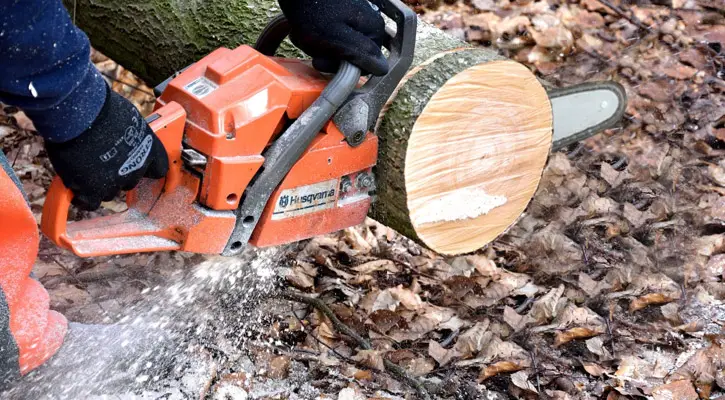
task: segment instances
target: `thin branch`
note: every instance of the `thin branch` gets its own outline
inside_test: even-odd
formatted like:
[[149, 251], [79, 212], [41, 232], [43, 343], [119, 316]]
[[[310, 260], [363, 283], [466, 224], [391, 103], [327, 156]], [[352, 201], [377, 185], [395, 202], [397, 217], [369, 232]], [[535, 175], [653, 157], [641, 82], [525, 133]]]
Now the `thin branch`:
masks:
[[[325, 315], [331, 321], [333, 328], [339, 332], [348, 336], [356, 341], [359, 347], [365, 350], [371, 350], [373, 349], [369, 341], [340, 321], [331, 309], [325, 303], [320, 300], [289, 291], [284, 291], [279, 296], [283, 298], [292, 301], [309, 305], [313, 307]], [[386, 370], [416, 390], [419, 396], [426, 400], [432, 400], [423, 384], [413, 377], [409, 376], [403, 368], [387, 359], [383, 358], [383, 360]]]

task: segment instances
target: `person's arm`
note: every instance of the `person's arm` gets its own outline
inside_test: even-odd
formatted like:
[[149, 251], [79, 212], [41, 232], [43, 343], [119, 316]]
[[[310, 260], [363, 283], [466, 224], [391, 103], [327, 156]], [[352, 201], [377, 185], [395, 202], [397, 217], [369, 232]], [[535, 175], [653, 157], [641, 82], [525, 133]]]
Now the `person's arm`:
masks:
[[33, 121], [39, 133], [46, 139], [53, 142], [65, 142], [78, 136], [89, 127], [98, 115], [104, 103], [106, 95], [106, 82], [90, 61], [90, 45], [86, 35], [75, 26], [60, 0], [0, 0], [0, 58], [0, 101], [20, 107]]
[[168, 161], [164, 147], [135, 107], [127, 100], [111, 90], [90, 60], [90, 44], [85, 34], [77, 28], [60, 0], [0, 0], [0, 101], [20, 107], [33, 121], [38, 133], [44, 137], [46, 150], [56, 172], [66, 186], [73, 191], [75, 204], [85, 209], [94, 210], [104, 201], [112, 200], [120, 191], [133, 189], [144, 177], [161, 179], [168, 171]]

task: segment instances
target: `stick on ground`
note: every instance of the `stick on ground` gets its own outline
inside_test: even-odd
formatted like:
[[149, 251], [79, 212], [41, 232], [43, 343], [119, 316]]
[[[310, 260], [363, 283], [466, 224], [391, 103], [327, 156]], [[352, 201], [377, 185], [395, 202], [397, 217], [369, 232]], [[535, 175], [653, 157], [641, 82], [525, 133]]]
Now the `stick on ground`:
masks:
[[[289, 291], [283, 291], [279, 297], [292, 301], [309, 305], [323, 313], [331, 322], [335, 330], [350, 337], [355, 340], [360, 347], [365, 350], [373, 350], [370, 342], [338, 319], [334, 313], [325, 303], [318, 299], [309, 297], [304, 295]], [[414, 389], [420, 397], [426, 400], [432, 400], [423, 384], [413, 377], [409, 376], [403, 368], [396, 364], [384, 358], [384, 364], [387, 371]]]

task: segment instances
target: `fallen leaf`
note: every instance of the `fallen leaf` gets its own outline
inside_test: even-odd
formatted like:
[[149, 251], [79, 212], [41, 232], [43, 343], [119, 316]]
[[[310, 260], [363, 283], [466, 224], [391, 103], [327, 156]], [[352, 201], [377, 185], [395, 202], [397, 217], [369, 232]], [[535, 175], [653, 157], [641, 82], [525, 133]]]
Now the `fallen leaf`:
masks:
[[412, 290], [405, 288], [401, 285], [395, 288], [388, 289], [393, 297], [403, 306], [407, 309], [414, 311], [420, 309], [423, 303], [419, 295], [413, 292]]
[[366, 400], [366, 398], [361, 392], [356, 389], [358, 388], [352, 388], [348, 387], [341, 390], [338, 394], [337, 400]]
[[584, 362], [582, 365], [586, 372], [593, 376], [598, 377], [602, 376], [603, 375], [608, 372], [603, 368], [597, 364], [593, 363]]
[[612, 359], [611, 353], [605, 348], [604, 344], [604, 340], [600, 337], [594, 337], [585, 341], [588, 350], [594, 354], [599, 356], [601, 360], [605, 361]]
[[390, 260], [374, 260], [357, 266], [352, 268], [353, 270], [362, 274], [370, 274], [374, 272], [381, 271], [388, 271], [392, 273], [398, 273], [399, 269], [396, 267], [394, 262]]
[[518, 363], [509, 361], [503, 361], [501, 362], [495, 363], [484, 368], [479, 375], [478, 379], [479, 383], [484, 381], [499, 374], [513, 372], [518, 371], [526, 367]]
[[659, 305], [668, 303], [676, 299], [660, 293], [652, 293], [637, 298], [632, 301], [629, 308], [630, 312], [635, 312], [643, 309], [651, 305]]
[[413, 376], [417, 377], [426, 375], [435, 369], [435, 363], [431, 359], [423, 357], [417, 357], [402, 361], [400, 364], [401, 367], [405, 368], [407, 372]]
[[486, 347], [491, 339], [492, 335], [491, 333], [487, 331], [490, 324], [489, 319], [476, 324], [460, 335], [454, 347], [458, 353], [465, 357], [469, 357], [476, 354]]
[[573, 328], [563, 332], [557, 332], [555, 336], [555, 346], [560, 346], [575, 340], [590, 338], [597, 335], [602, 333], [588, 328], [578, 327], [577, 328]]
[[452, 359], [459, 356], [455, 350], [456, 349], [451, 349], [451, 350], [443, 348], [438, 342], [434, 341], [429, 341], [428, 354], [430, 356], [441, 366], [447, 365]]
[[351, 358], [356, 361], [360, 362], [361, 364], [374, 370], [381, 371], [385, 370], [384, 364], [383, 357], [380, 351], [374, 350], [360, 350], [356, 355]]
[[529, 391], [534, 393], [538, 393], [536, 388], [529, 380], [529, 376], [527, 372], [522, 370], [514, 373], [511, 376], [511, 380], [514, 385], [524, 390]]
[[503, 315], [504, 321], [513, 329], [517, 332], [523, 329], [530, 323], [534, 322], [532, 318], [518, 314], [512, 307], [506, 306], [504, 309]]
[[304, 269], [298, 266], [294, 266], [285, 276], [285, 278], [289, 283], [298, 288], [302, 289], [306, 289], [310, 288], [314, 286], [314, 278], [306, 273]]
[[270, 361], [267, 373], [267, 377], [274, 379], [285, 379], [289, 372], [289, 368], [291, 361], [290, 357], [284, 356], [276, 356]]
[[716, 339], [706, 348], [698, 350], [694, 355], [687, 360], [685, 364], [675, 371], [670, 378], [673, 380], [686, 380], [695, 382], [698, 391], [704, 398], [708, 398], [719, 371], [725, 370], [725, 347]]
[[393, 295], [390, 290], [385, 290], [378, 293], [376, 298], [372, 307], [373, 312], [380, 310], [384, 310], [395, 311], [400, 303]]
[[689, 380], [677, 380], [657, 387], [652, 390], [652, 395], [654, 400], [697, 400], [699, 397], [692, 384]]
[[543, 324], [548, 322], [553, 318], [557, 316], [557, 311], [559, 307], [559, 301], [560, 301], [565, 289], [565, 285], [560, 285], [559, 287], [551, 290], [539, 299], [535, 301], [528, 315], [530, 317], [538, 324]]

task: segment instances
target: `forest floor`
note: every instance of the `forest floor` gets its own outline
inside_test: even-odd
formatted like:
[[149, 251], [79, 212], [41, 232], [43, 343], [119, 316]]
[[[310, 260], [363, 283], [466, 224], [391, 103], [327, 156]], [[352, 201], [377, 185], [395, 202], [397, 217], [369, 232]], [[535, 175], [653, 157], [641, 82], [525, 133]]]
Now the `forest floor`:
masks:
[[[147, 320], [158, 313], [187, 329], [194, 342], [193, 351], [207, 360], [198, 380], [172, 389], [160, 383], [143, 398], [286, 399], [383, 399], [414, 398], [424, 391], [433, 399], [553, 398], [558, 399], [640, 398], [669, 399], [725, 398], [725, 79], [725, 4], [720, 0], [659, 0], [657, 4], [636, 0], [484, 0], [438, 1], [415, 3], [423, 19], [472, 44], [498, 47], [502, 53], [524, 64], [556, 86], [606, 79], [622, 83], [630, 96], [623, 126], [551, 156], [537, 195], [520, 221], [504, 236], [476, 254], [453, 258], [440, 257], [375, 222], [280, 249], [267, 250], [243, 262], [178, 253], [145, 254], [81, 260], [43, 240], [35, 273], [50, 291], [52, 306], [76, 322], [113, 323], [143, 314]], [[23, 113], [8, 106], [0, 114], [0, 143], [21, 179], [38, 220], [52, 173], [41, 142]], [[94, 61], [113, 86], [148, 114], [154, 104], [150, 89], [112, 61], [94, 53]], [[360, 338], [354, 339], [317, 308], [280, 298], [284, 285], [318, 299]], [[123, 210], [122, 201], [106, 203], [105, 213]]]

